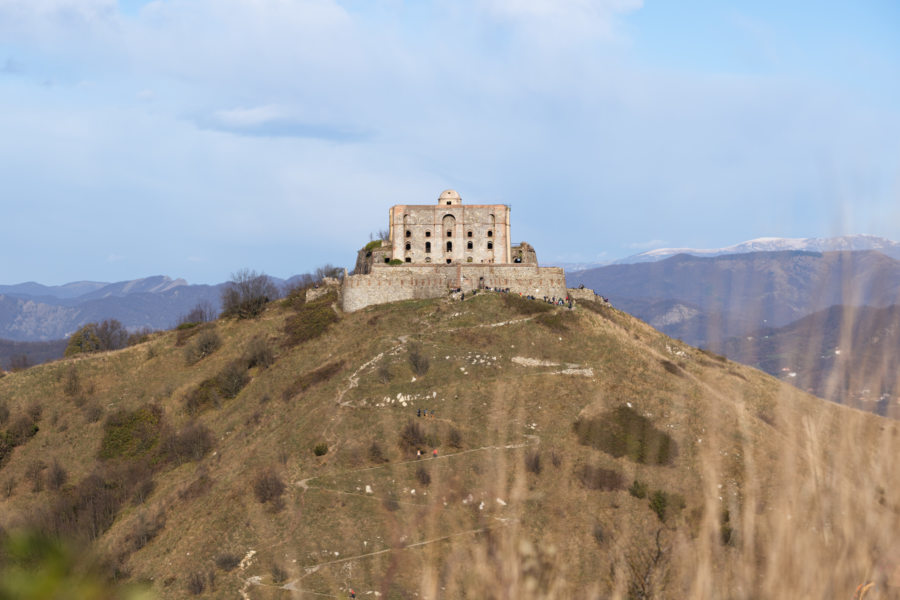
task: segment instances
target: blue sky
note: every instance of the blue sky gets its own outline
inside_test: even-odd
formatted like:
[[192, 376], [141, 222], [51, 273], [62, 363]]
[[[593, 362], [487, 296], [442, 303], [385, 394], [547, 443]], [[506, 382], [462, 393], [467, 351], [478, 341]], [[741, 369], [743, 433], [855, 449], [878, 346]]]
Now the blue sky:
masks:
[[459, 190], [465, 203], [510, 203], [513, 239], [533, 243], [543, 263], [606, 261], [658, 246], [719, 247], [762, 236], [818, 237], [865, 232], [900, 240], [900, 4], [893, 2], [733, 2], [597, 0], [0, 0], [0, 284], [32, 280], [52, 285], [82, 279], [113, 281], [164, 273], [199, 283], [218, 283], [243, 266], [284, 277], [330, 263], [352, 267], [356, 250], [385, 225], [390, 204], [431, 204], [445, 187]]

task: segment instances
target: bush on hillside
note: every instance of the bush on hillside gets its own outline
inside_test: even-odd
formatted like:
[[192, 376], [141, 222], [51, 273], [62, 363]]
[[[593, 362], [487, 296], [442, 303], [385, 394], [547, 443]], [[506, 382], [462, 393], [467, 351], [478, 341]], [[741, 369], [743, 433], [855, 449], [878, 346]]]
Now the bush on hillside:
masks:
[[104, 433], [98, 455], [100, 459], [132, 458], [143, 456], [154, 450], [159, 442], [162, 428], [163, 411], [158, 405], [147, 405], [132, 411], [119, 410], [109, 416], [104, 424]]
[[324, 456], [328, 451], [328, 447], [326, 443], [322, 442], [315, 445], [313, 449], [315, 456]]
[[274, 354], [264, 335], [259, 335], [251, 339], [248, 343], [243, 353], [242, 358], [248, 368], [258, 367], [262, 368], [266, 368], [270, 366], [274, 363]]
[[639, 480], [635, 479], [632, 484], [628, 489], [629, 494], [636, 498], [641, 499], [646, 498], [648, 491], [648, 487], [646, 483]]
[[289, 317], [285, 322], [284, 331], [286, 335], [285, 345], [291, 347], [314, 339], [324, 334], [330, 325], [340, 320], [332, 305], [338, 298], [334, 292], [330, 292], [313, 301], [295, 307], [296, 314]]
[[148, 341], [154, 332], [154, 330], [149, 327], [144, 327], [129, 334], [126, 341], [126, 346], [131, 347]]
[[222, 400], [235, 398], [250, 380], [244, 361], [237, 360], [228, 364], [214, 377], [204, 380], [184, 396], [185, 409], [190, 415], [195, 415], [211, 407], [218, 407]]
[[588, 465], [584, 465], [576, 471], [576, 475], [579, 480], [586, 488], [594, 490], [611, 491], [622, 489], [624, 487], [623, 480], [623, 476], [617, 471], [598, 466]]
[[237, 554], [226, 553], [217, 556], [215, 560], [216, 565], [222, 570], [229, 573], [241, 563], [241, 556]]
[[256, 499], [261, 503], [276, 507], [281, 503], [281, 498], [286, 488], [285, 484], [273, 469], [267, 468], [256, 475], [252, 485]]
[[193, 343], [186, 347], [184, 352], [185, 362], [187, 366], [191, 366], [212, 354], [221, 347], [221, 339], [214, 329], [206, 329], [199, 333]]
[[216, 312], [211, 302], [207, 300], [200, 300], [198, 304], [187, 313], [178, 319], [177, 328], [184, 326], [186, 328], [215, 320], [216, 316]]
[[120, 321], [114, 319], [107, 319], [98, 324], [94, 322], [81, 326], [70, 338], [64, 356], [69, 357], [77, 354], [120, 349], [127, 345], [128, 333]]
[[388, 462], [388, 460], [385, 456], [382, 448], [377, 441], [373, 441], [369, 447], [368, 452], [369, 459], [373, 462], [377, 464]]
[[580, 443], [594, 447], [618, 458], [624, 456], [637, 463], [655, 465], [670, 465], [677, 454], [677, 443], [666, 433], [655, 428], [650, 420], [627, 406], [620, 406], [596, 418], [580, 418], [574, 423], [573, 427]]
[[274, 300], [278, 297], [278, 289], [267, 275], [246, 268], [232, 274], [232, 278], [222, 293], [222, 317], [235, 317], [241, 319], [254, 318], [260, 315], [269, 301]]
[[424, 466], [420, 465], [419, 466], [416, 471], [416, 478], [420, 484], [426, 486], [431, 483], [431, 477], [429, 473]]
[[47, 470], [46, 482], [48, 489], [55, 491], [61, 488], [68, 481], [68, 473], [55, 458]]
[[427, 445], [425, 432], [420, 423], [410, 420], [402, 430], [399, 439], [399, 445], [408, 455]]
[[430, 367], [430, 361], [427, 355], [424, 354], [420, 345], [416, 344], [410, 344], [407, 357], [413, 374], [420, 377], [425, 375], [428, 371]]
[[537, 475], [541, 474], [542, 468], [540, 453], [538, 450], [531, 450], [525, 453], [525, 462], [526, 470]]
[[176, 464], [180, 464], [191, 461], [197, 461], [204, 457], [214, 446], [214, 440], [212, 432], [204, 425], [191, 420], [179, 430], [170, 430], [163, 436], [162, 449], [165, 457]]

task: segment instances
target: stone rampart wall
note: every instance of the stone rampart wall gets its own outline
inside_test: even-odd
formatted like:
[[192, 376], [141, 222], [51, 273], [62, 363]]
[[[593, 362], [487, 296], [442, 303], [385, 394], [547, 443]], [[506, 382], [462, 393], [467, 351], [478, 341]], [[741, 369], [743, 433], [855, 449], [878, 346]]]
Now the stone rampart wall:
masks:
[[460, 288], [464, 291], [488, 288], [508, 288], [511, 293], [519, 293], [541, 297], [548, 296], [565, 297], [566, 291], [564, 272], [561, 268], [524, 265], [488, 265], [453, 264], [449, 265], [406, 265], [396, 266], [374, 265], [370, 274], [345, 276], [342, 286], [342, 303], [344, 311], [351, 312], [372, 305], [403, 300], [445, 297], [452, 289]]

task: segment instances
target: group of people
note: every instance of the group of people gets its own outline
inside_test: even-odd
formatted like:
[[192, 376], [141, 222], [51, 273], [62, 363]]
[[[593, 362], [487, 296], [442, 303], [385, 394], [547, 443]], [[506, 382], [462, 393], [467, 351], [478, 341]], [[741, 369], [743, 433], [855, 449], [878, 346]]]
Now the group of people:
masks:
[[421, 409], [417, 409], [417, 417], [434, 418], [436, 413], [432, 410], [428, 409], [423, 409], [419, 408]]

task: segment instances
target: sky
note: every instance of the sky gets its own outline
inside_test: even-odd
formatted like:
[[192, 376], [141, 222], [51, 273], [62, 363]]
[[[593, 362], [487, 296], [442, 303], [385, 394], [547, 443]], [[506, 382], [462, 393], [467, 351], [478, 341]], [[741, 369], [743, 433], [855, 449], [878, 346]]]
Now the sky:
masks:
[[900, 4], [891, 0], [854, 2], [595, 0], [0, 0], [0, 284], [36, 281], [52, 286], [76, 280], [118, 281], [160, 274], [217, 284], [244, 267], [284, 278], [328, 263], [352, 268], [358, 248], [387, 225], [388, 208], [395, 204], [433, 204], [443, 189], [456, 189], [468, 204], [509, 204], [513, 241], [529, 241], [543, 264], [605, 262], [661, 246], [715, 248], [758, 237], [821, 237], [864, 232], [900, 241]]

